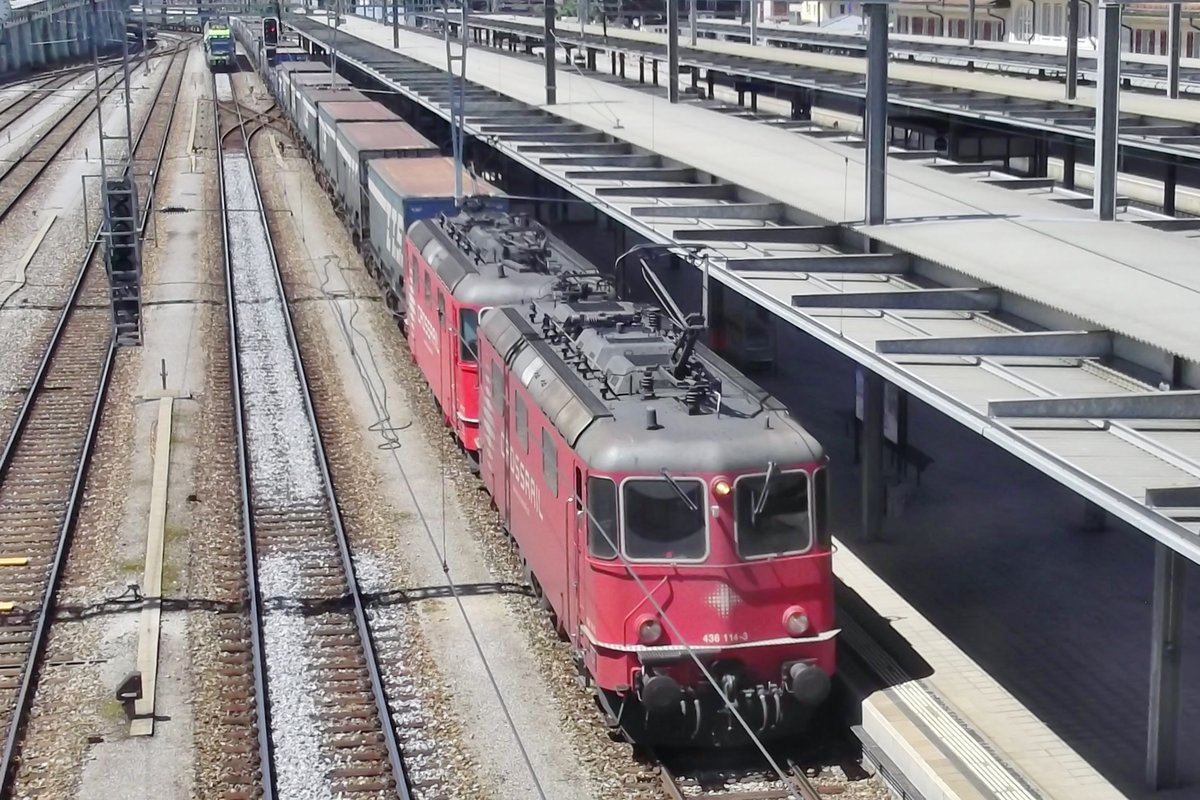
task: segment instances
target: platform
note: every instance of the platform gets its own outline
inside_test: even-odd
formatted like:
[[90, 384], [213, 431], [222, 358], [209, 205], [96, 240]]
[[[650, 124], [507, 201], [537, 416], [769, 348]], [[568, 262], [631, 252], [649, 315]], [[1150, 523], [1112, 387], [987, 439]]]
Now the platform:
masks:
[[[1065, 101], [1061, 86], [1026, 78], [901, 61], [889, 65], [889, 100], [893, 113], [936, 114], [966, 125], [984, 124], [1030, 135], [1052, 133], [1080, 144], [1089, 144], [1094, 138], [1095, 86], [1079, 87], [1076, 101]], [[774, 89], [779, 96], [799, 93], [811, 97], [829, 97], [861, 103], [865, 95], [866, 60], [856, 57], [702, 39], [695, 47], [680, 45], [680, 69], [696, 69], [706, 74], [733, 76], [755, 92]], [[1142, 93], [1121, 93], [1121, 146], [1139, 152], [1172, 156], [1186, 162], [1200, 160], [1200, 146], [1195, 139], [1200, 121], [1200, 105]], [[600, 25], [587, 26], [586, 46], [601, 52], [624, 52], [629, 60], [665, 61], [665, 36], [651, 32], [610, 28], [606, 38]], [[541, 41], [542, 24], [524, 17], [477, 15], [468, 22], [471, 27]], [[577, 27], [556, 29], [556, 37], [562, 46], [577, 47], [584, 43]]]
[[[1195, 321], [1200, 318], [1200, 245], [1187, 237], [1131, 225], [1096, 222], [1088, 211], [1054, 206], [1022, 194], [894, 160], [889, 165], [888, 225], [865, 231], [885, 243], [1021, 297], [1033, 299], [1070, 314], [1095, 327], [1116, 331], [1194, 361], [1200, 361], [1200, 342]], [[815, 223], [863, 220], [863, 152], [655, 98], [634, 90], [565, 71], [559, 75], [559, 102], [553, 113], [809, 214]], [[542, 106], [544, 76], [540, 65], [485, 50], [471, 50], [467, 78], [531, 106]], [[431, 37], [403, 29], [400, 33], [401, 54], [436, 67], [444, 66], [444, 44]], [[361, 19], [347, 18], [340, 31], [390, 49], [391, 28]], [[737, 159], [729, 159], [729, 142], [741, 143]], [[1155, 302], [1155, 314], [1143, 314], [1147, 302]], [[690, 215], [675, 213], [681, 228]], [[604, 168], [592, 167], [598, 180], [604, 177]], [[732, 208], [725, 216], [734, 220], [741, 213]]]
[[[1061, 79], [1066, 70], [1066, 45], [1035, 44], [977, 40], [973, 45], [962, 39], [893, 33], [889, 34], [889, 49], [894, 57], [928, 63], [971, 67], [978, 69]], [[806, 49], [865, 52], [866, 40], [865, 35], [839, 31], [831, 31], [815, 25], [793, 25], [764, 21], [758, 23], [757, 35], [759, 44]], [[1135, 88], [1164, 92], [1167, 81], [1167, 57], [1122, 52], [1122, 77]], [[751, 26], [735, 20], [703, 19], [697, 25], [700, 37], [750, 42]], [[1180, 91], [1185, 93], [1200, 92], [1200, 59], [1181, 58]], [[1078, 61], [1079, 76], [1087, 80], [1096, 80], [1095, 45], [1081, 39]], [[681, 33], [688, 36], [689, 26], [687, 20], [681, 20]], [[982, 13], [980, 21], [990, 21]]]
[[[844, 643], [876, 672], [890, 679], [863, 699], [861, 735], [887, 754], [896, 770], [927, 800], [1067, 800], [1124, 800], [1125, 796], [1061, 738], [839, 541], [833, 564], [844, 597], [840, 597]], [[886, 630], [859, 623], [863, 609], [846, 612], [856, 599], [865, 602], [873, 619], [886, 620]], [[889, 642], [904, 653], [898, 660], [884, 649]]]

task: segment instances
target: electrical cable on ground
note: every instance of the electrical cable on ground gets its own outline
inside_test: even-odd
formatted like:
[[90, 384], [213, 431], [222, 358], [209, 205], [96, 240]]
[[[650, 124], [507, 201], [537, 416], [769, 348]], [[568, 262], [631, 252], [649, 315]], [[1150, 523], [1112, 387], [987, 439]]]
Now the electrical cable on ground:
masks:
[[[363, 386], [379, 420], [373, 430], [384, 439], [384, 450], [388, 451], [401, 478], [427, 538], [441, 564], [447, 564], [444, 553], [439, 548], [427, 515], [398, 453], [401, 444], [395, 434], [400, 428], [387, 427], [382, 421], [390, 419], [390, 412], [380, 402], [386, 402], [386, 381], [375, 357], [370, 341], [353, 322], [361, 308], [358, 298], [352, 293], [347, 297], [333, 294], [326, 290], [331, 273], [327, 271], [323, 277], [318, 271], [317, 276], [320, 289], [327, 303], [339, 321], [339, 329], [356, 365]], [[443, 571], [447, 586], [455, 602], [509, 729], [513, 736], [525, 767], [541, 800], [548, 799], [487, 655], [466, 607], [460, 590], [446, 565]], [[348, 299], [353, 309], [351, 317], [347, 320], [339, 303]], [[359, 346], [355, 342], [355, 333], [362, 341], [362, 346], [368, 353], [366, 361], [358, 354]], [[316, 262], [305, 240], [304, 247], [309, 256], [307, 260], [314, 272]], [[382, 391], [376, 390], [372, 375], [379, 380]], [[325, 263], [336, 262], [340, 264], [340, 260], [328, 259]], [[410, 427], [411, 421], [402, 427]]]

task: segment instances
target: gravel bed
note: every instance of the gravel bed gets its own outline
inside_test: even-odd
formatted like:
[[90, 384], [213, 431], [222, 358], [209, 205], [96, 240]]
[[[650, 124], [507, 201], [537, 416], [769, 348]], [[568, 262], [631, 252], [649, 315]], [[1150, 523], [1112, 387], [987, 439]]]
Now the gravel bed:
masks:
[[120, 358], [116, 364], [74, 538], [58, 600], [60, 620], [52, 628], [42, 675], [39, 681], [23, 742], [20, 765], [13, 790], [13, 797], [74, 797], [92, 737], [102, 740], [123, 735], [124, 716], [112, 699], [113, 683], [103, 664], [85, 663], [101, 654], [112, 621], [104, 616], [64, 621], [63, 616], [75, 617], [110, 596], [121, 594], [124, 578], [113, 555], [129, 486], [122, 479], [132, 454], [134, 412], [127, 399], [136, 385], [139, 366], [133, 358]]
[[[85, 231], [85, 204], [90, 210], [87, 223], [97, 225], [100, 196], [98, 181], [88, 180], [82, 199], [78, 175], [85, 166], [85, 154], [95, 137], [94, 126], [86, 126], [71, 141], [0, 227], [0, 252], [9, 253], [0, 267], [0, 340], [6, 344], [0, 351], [0, 437], [6, 437], [22, 397], [12, 392], [25, 389], [32, 377], [89, 245]], [[25, 270], [16, 269], [34, 234], [42, 226], [41, 210], [52, 209], [58, 216]], [[134, 126], [149, 115], [153, 100], [145, 91], [134, 95]], [[153, 69], [163, 71], [167, 62], [159, 59]], [[117, 106], [112, 98], [105, 106], [109, 112]], [[63, 194], [71, 198], [69, 206], [63, 206]], [[152, 72], [151, 79], [156, 81], [161, 72]]]
[[[302, 348], [343, 517], [352, 544], [360, 590], [364, 593], [377, 654], [386, 668], [382, 671], [390, 707], [416, 799], [498, 797], [478, 775], [476, 766], [460, 743], [461, 724], [449, 700], [446, 683], [440, 679], [438, 666], [426, 651], [419, 619], [402, 594], [412, 585], [402, 569], [406, 558], [402, 542], [392, 533], [404, 518], [388, 498], [389, 492], [381, 483], [359, 425], [345, 415], [329, 411], [345, 407], [337, 365], [330, 353], [322, 324], [323, 304], [298, 302], [292, 289], [293, 318]], [[303, 274], [306, 259], [293, 227], [272, 213], [272, 226], [280, 260], [287, 275]], [[269, 209], [283, 208], [270, 170], [262, 170], [264, 200]], [[261, 157], [272, 158], [268, 140], [259, 136], [254, 144]]]
[[257, 210], [230, 212], [229, 233], [238, 320], [238, 339], [252, 488], [257, 502], [279, 509], [320, 506], [325, 501], [324, 484], [316, 456], [316, 444], [309, 426], [304, 395], [289, 343], [286, 322], [263, 225], [257, 209], [253, 175], [248, 161], [242, 154], [224, 153], [226, 197], [235, 209], [253, 208]]
[[[122, 593], [129, 578], [117, 557], [122, 521], [130, 491], [126, 478], [133, 453], [135, 414], [132, 398], [141, 368], [137, 352], [123, 352], [116, 360], [74, 535], [58, 595], [58, 615], [52, 629], [22, 746], [20, 765], [14, 782], [13, 797], [75, 797], [92, 744], [124, 736], [125, 717], [111, 694], [121, 675], [113, 675], [104, 653], [129, 631], [136, 631], [136, 611], [121, 615], [96, 614], [96, 609], [119, 610], [108, 600]], [[85, 248], [77, 229], [82, 226], [82, 208], [74, 215], [65, 216], [51, 229], [28, 269], [28, 288], [15, 293], [0, 315], [0, 336], [6, 343], [0, 354], [0, 409], [0, 424], [5, 435], [21, 396], [10, 391], [29, 382], [58, 311], [38, 305], [60, 306]], [[32, 202], [53, 190], [55, 172], [66, 168], [56, 164], [30, 193]], [[150, 111], [150, 96], [135, 97], [135, 112], [141, 119]], [[62, 154], [67, 160], [80, 145], [78, 137]], [[8, 293], [0, 282], [0, 298]]]

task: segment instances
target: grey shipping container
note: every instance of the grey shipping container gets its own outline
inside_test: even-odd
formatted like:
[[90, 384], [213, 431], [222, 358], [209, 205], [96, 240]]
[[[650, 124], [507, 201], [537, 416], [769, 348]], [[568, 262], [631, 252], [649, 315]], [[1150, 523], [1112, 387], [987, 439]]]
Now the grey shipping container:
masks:
[[[293, 84], [293, 93], [295, 109], [293, 117], [304, 144], [316, 151], [319, 108], [326, 103], [335, 102], [346, 102], [354, 104], [375, 104], [359, 91], [346, 87], [309, 86], [301, 84]], [[341, 91], [345, 93], [344, 101], [332, 98], [328, 93]], [[322, 99], [312, 99], [318, 93]]]
[[[334, 80], [326, 73], [305, 73], [295, 74], [291, 76], [285, 99], [285, 107], [297, 122], [298, 127], [302, 127], [300, 118], [305, 113], [302, 98], [303, 91], [314, 89], [344, 88], [352, 90], [350, 83], [339, 76]], [[312, 113], [316, 114], [313, 108]]]
[[[370, 98], [358, 91], [343, 87], [328, 88], [326, 87], [298, 86], [295, 94], [298, 104], [305, 111], [301, 114], [311, 122], [316, 116], [317, 110], [323, 102], [369, 102]], [[301, 122], [294, 114], [292, 118], [298, 130], [303, 130]]]
[[401, 121], [398, 116], [380, 104], [372, 101], [365, 102], [330, 102], [322, 103], [317, 110], [317, 118], [312, 127], [304, 131], [307, 142], [314, 151], [328, 176], [332, 179], [336, 169], [334, 152], [336, 148], [336, 125], [343, 122], [374, 121], [372, 122]]
[[365, 218], [362, 212], [366, 190], [366, 161], [384, 157], [407, 158], [436, 157], [441, 155], [437, 147], [404, 121], [369, 122], [343, 122], [336, 125], [336, 147], [328, 148], [327, 155], [334, 165], [331, 176], [353, 229], [358, 231]]
[[[378, 158], [367, 161], [367, 193], [369, 229], [369, 250], [374, 253], [387, 283], [403, 309], [404, 241], [406, 233], [413, 223], [445, 213], [452, 214], [456, 208], [454, 196], [454, 164], [451, 158]], [[486, 182], [464, 174], [464, 193], [468, 196], [486, 197], [484, 207], [499, 210], [507, 210], [508, 200], [499, 189]]]
[[306, 61], [302, 62], [292, 62], [276, 66], [271, 72], [272, 80], [271, 88], [278, 102], [286, 108], [288, 103], [288, 96], [292, 79], [295, 75], [304, 74], [329, 73], [329, 67], [317, 61]]

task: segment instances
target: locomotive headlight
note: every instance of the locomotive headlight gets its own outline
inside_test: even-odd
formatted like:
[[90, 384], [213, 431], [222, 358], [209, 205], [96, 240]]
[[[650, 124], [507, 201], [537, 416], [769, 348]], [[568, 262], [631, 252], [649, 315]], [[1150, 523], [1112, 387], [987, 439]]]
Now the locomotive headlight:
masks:
[[730, 483], [724, 479], [719, 479], [714, 482], [712, 489], [714, 495], [721, 498], [728, 496], [732, 490]]
[[797, 606], [791, 606], [785, 612], [783, 618], [784, 627], [791, 636], [800, 636], [809, 630], [810, 622], [806, 612], [801, 608]]
[[638, 630], [639, 641], [644, 645], [648, 645], [658, 641], [662, 635], [662, 627], [660, 622], [653, 618], [645, 618], [640, 624]]

